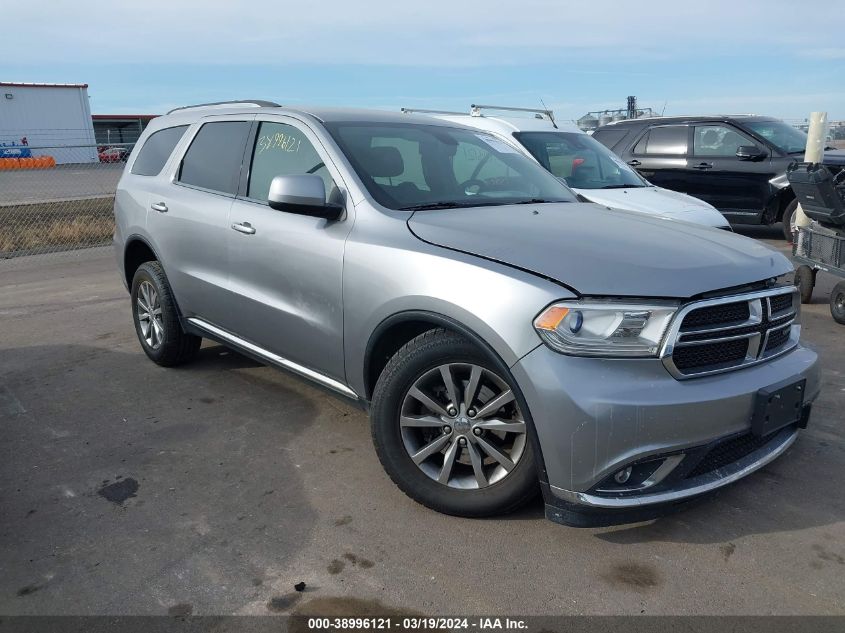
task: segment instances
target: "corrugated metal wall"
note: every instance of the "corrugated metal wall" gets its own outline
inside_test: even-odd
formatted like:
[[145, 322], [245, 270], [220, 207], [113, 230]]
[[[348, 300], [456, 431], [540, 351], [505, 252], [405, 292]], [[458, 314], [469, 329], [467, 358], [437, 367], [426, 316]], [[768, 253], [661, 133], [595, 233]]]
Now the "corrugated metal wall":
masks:
[[25, 136], [33, 156], [52, 155], [58, 163], [93, 163], [98, 161], [95, 139], [87, 91], [85, 87], [47, 86], [21, 86], [0, 84], [0, 143], [18, 143]]

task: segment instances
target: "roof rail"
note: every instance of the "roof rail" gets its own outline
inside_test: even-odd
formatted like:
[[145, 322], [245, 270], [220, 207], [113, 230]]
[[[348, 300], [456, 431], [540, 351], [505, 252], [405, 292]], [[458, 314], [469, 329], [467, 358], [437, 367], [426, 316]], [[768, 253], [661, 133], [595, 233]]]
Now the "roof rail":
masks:
[[553, 111], [549, 109], [515, 107], [472, 104], [470, 114], [473, 116], [483, 116], [481, 110], [485, 109], [490, 110], [528, 112], [546, 116], [555, 128], [557, 128]]
[[226, 101], [206, 103], [184, 106], [175, 108], [167, 112], [167, 115], [177, 111], [215, 106], [230, 105], [234, 106], [239, 105], [245, 105], [255, 107], [281, 107], [280, 104], [271, 101], [263, 100], [237, 100], [233, 101]]
[[405, 108], [401, 108], [401, 112], [408, 114], [416, 113], [433, 114], [456, 115], [467, 116], [466, 112], [449, 111], [441, 110], [430, 109], [416, 108]]

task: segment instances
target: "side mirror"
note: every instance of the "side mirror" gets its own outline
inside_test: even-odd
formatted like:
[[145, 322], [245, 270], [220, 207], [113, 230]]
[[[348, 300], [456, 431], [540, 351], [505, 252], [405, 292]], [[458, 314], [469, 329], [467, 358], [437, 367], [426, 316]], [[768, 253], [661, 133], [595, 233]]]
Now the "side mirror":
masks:
[[736, 151], [736, 157], [742, 161], [755, 161], [764, 159], [768, 156], [767, 152], [759, 147], [754, 145], [747, 145], [745, 146], [739, 146]]
[[286, 175], [274, 177], [270, 185], [268, 196], [268, 203], [270, 207], [276, 210], [332, 220], [336, 220], [341, 216], [343, 209], [342, 205], [326, 202], [324, 181], [319, 176], [312, 174]]

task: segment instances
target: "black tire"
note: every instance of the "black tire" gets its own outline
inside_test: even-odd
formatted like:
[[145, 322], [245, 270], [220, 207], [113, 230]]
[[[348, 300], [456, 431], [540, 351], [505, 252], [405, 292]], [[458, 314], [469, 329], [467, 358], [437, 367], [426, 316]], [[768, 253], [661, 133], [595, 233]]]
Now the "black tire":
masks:
[[794, 222], [794, 218], [798, 205], [798, 200], [796, 199], [787, 205], [787, 206], [784, 210], [782, 217], [782, 229], [784, 237], [789, 243], [793, 243], [794, 236], [792, 230], [792, 225]]
[[[390, 360], [377, 381], [370, 413], [372, 437], [380, 461], [393, 482], [409, 497], [429, 508], [446, 514], [468, 517], [481, 517], [512, 512], [536, 496], [539, 489], [537, 470], [537, 451], [534, 445], [530, 417], [527, 407], [510, 374], [464, 337], [444, 329], [432, 329], [418, 336], [402, 347]], [[471, 363], [494, 373], [508, 385], [514, 394], [528, 429], [528, 434], [522, 454], [515, 467], [502, 479], [486, 487], [464, 490], [439, 483], [425, 474], [412, 460], [403, 443], [399, 420], [402, 404], [408, 391], [418, 378], [428, 371], [446, 363]]]
[[[179, 319], [179, 313], [169, 284], [160, 263], [155, 260], [143, 264], [136, 270], [131, 287], [131, 306], [136, 333], [143, 350], [151, 360], [162, 366], [169, 367], [185, 363], [196, 357], [203, 338], [184, 332]], [[138, 309], [139, 291], [144, 283], [150, 284], [157, 294], [161, 312], [160, 324], [163, 329], [163, 334], [157, 345], [150, 344], [146, 339], [142, 327]]]
[[830, 309], [832, 317], [837, 323], [845, 325], [845, 281], [839, 281], [832, 291], [830, 297]]
[[812, 301], [812, 296], [815, 283], [815, 271], [807, 265], [800, 265], [795, 272], [794, 283], [798, 287], [800, 295], [801, 304], [808, 304]]

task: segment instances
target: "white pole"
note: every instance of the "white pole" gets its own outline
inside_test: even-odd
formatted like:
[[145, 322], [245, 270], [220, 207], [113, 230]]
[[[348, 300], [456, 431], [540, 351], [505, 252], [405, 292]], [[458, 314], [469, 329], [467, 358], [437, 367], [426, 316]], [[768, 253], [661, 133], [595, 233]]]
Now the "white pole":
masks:
[[[810, 116], [808, 132], [804, 158], [804, 162], [813, 163], [821, 163], [823, 159], [825, 142], [828, 126], [828, 118], [826, 112], [812, 112]], [[799, 204], [796, 210], [796, 226], [803, 227], [809, 226], [810, 221]]]

